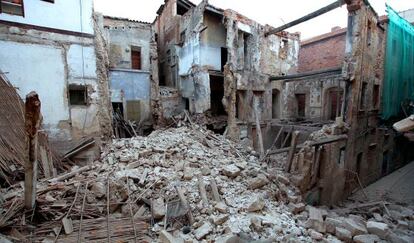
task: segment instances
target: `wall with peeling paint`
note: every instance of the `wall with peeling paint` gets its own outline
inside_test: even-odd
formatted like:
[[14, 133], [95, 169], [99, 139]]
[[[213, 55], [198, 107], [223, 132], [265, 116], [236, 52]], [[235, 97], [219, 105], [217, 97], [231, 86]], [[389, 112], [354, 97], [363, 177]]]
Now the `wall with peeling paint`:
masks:
[[75, 0], [69, 1], [61, 1], [61, 0], [51, 3], [44, 1], [36, 1], [30, 0], [28, 1], [24, 1], [24, 17], [4, 13], [0, 13], [0, 20], [10, 21], [18, 23], [29, 24], [38, 26], [70, 31], [94, 34], [93, 24], [93, 0], [85, 0], [79, 1]]
[[[62, 152], [66, 150], [84, 136], [92, 136], [100, 140], [101, 136], [110, 136], [112, 130], [110, 120], [109, 106], [104, 101], [108, 93], [104, 91], [108, 83], [97, 72], [97, 58], [95, 40], [93, 36], [81, 37], [75, 34], [65, 34], [36, 30], [29, 27], [21, 28], [0, 24], [0, 67], [7, 75], [13, 85], [17, 86], [19, 94], [23, 97], [31, 91], [36, 91], [39, 95], [42, 103], [43, 127], [49, 134], [49, 138], [56, 145], [56, 149]], [[87, 90], [87, 105], [69, 105], [69, 85], [80, 85]], [[83, 1], [85, 5], [82, 13], [89, 13], [83, 33], [93, 33], [94, 25], [92, 1]], [[25, 11], [29, 16], [32, 11], [44, 10], [53, 11], [66, 5], [58, 4], [42, 8], [29, 4], [25, 6]], [[67, 11], [71, 16], [64, 15], [63, 19], [74, 22], [80, 21], [79, 12], [75, 13], [66, 9], [58, 11]], [[27, 18], [23, 23], [52, 27], [35, 21], [30, 22], [32, 18]], [[78, 29], [68, 27], [62, 22], [63, 30], [77, 31]], [[75, 10], [77, 6], [72, 6]]]
[[[110, 73], [109, 77], [112, 94], [116, 94], [113, 101], [123, 103], [124, 117], [129, 120], [133, 120], [139, 122], [151, 119], [150, 97], [151, 95], [151, 66], [150, 53], [153, 34], [151, 24], [142, 22], [125, 19], [109, 17], [104, 17], [104, 31], [108, 46]], [[132, 69], [131, 53], [134, 48], [139, 48], [141, 56], [141, 70]]]

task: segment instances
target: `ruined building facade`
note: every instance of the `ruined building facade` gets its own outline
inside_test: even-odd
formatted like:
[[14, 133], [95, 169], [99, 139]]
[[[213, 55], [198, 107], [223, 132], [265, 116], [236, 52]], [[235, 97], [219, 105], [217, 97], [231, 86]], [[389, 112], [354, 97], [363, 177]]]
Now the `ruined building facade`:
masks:
[[105, 67], [101, 66], [102, 53], [97, 42], [99, 38], [95, 30], [95, 21], [93, 17], [93, 1], [29, 1], [12, 2], [2, 1], [0, 16], [0, 68], [7, 76], [10, 81], [17, 89], [21, 98], [32, 91], [37, 91], [42, 102], [43, 128], [48, 132], [50, 140], [55, 143], [57, 149], [63, 152], [68, 150], [70, 146], [86, 136], [91, 136], [96, 138], [110, 137], [112, 133], [110, 107]]
[[131, 20], [104, 16], [104, 30], [108, 48], [109, 58], [109, 71], [111, 95], [111, 100], [114, 110], [119, 110], [124, 118], [128, 120], [139, 122], [151, 121], [151, 108], [150, 104], [151, 90], [151, 44], [153, 36], [152, 24]]
[[[205, 0], [196, 6], [189, 1], [181, 0], [168, 0], [160, 9], [155, 23], [155, 27], [158, 39], [160, 70], [160, 85], [173, 88], [178, 95], [177, 102], [180, 108], [176, 112], [187, 109], [194, 114], [205, 113], [211, 117], [224, 117], [227, 122], [228, 135], [236, 139], [240, 139], [239, 124], [250, 123], [255, 120], [255, 109], [260, 120], [272, 119], [272, 97], [277, 87], [273, 87], [269, 81], [269, 75], [282, 75], [296, 72], [299, 47], [299, 35], [285, 32], [266, 37], [265, 33], [271, 26], [264, 26], [231, 10], [222, 10], [210, 5]], [[275, 113], [280, 116], [281, 107]]]
[[[292, 169], [292, 175], [303, 192], [308, 201], [326, 204], [333, 204], [343, 199], [355, 189], [371, 183], [401, 166], [399, 156], [395, 149], [394, 135], [393, 130], [380, 125], [381, 103], [381, 95], [383, 87], [384, 71], [384, 57], [386, 41], [386, 24], [382, 23], [376, 13], [367, 1], [350, 1], [347, 6], [349, 13], [347, 30], [337, 30], [304, 43], [300, 60], [304, 74], [307, 70], [310, 76], [285, 80], [292, 89], [285, 90], [289, 96], [297, 96], [301, 89], [307, 90], [310, 94], [305, 93], [306, 107], [305, 117], [311, 119], [317, 118], [321, 121], [336, 120], [336, 125], [330, 129], [324, 128], [320, 133], [328, 133], [330, 138], [346, 135], [346, 138], [320, 146], [316, 146], [304, 149], [295, 156], [296, 163], [302, 165]], [[322, 51], [312, 59], [309, 53], [318, 50]], [[337, 50], [344, 50], [343, 55]]]

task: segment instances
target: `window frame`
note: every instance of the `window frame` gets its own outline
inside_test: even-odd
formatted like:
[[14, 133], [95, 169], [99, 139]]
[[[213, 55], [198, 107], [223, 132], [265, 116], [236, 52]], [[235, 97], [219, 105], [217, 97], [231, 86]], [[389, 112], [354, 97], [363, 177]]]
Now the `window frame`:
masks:
[[[130, 54], [131, 62], [131, 69], [134, 70], [142, 70], [142, 48], [139, 46], [131, 46], [131, 56]], [[138, 52], [139, 54], [139, 66], [138, 68], [134, 68], [133, 59], [133, 53], [137, 53]]]
[[24, 18], [25, 16], [24, 0], [20, 0], [22, 1], [21, 6], [21, 10], [22, 8], [21, 13], [23, 14], [19, 15], [21, 14], [15, 14], [7, 12], [4, 12], [3, 8], [2, 7], [3, 2], [5, 2], [4, 0], [0, 0], [0, 14], [7, 14], [15, 16], [19, 16]]
[[[84, 107], [89, 106], [89, 94], [87, 86], [74, 84], [70, 84], [68, 87], [68, 99], [69, 107]], [[76, 104], [71, 102], [73, 101], [71, 98], [71, 92], [83, 92], [84, 97], [84, 101], [83, 104]]]

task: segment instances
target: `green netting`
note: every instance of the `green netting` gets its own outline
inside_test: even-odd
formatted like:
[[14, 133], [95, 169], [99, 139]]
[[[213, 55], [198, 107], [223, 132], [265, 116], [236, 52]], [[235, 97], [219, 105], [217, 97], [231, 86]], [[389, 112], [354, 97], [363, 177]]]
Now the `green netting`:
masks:
[[386, 120], [392, 117], [396, 117], [401, 115], [403, 104], [414, 100], [414, 26], [398, 15], [399, 14], [387, 5], [387, 9], [389, 20], [389, 24], [387, 34], [387, 40], [385, 66], [385, 75], [382, 98], [383, 106], [382, 118]]

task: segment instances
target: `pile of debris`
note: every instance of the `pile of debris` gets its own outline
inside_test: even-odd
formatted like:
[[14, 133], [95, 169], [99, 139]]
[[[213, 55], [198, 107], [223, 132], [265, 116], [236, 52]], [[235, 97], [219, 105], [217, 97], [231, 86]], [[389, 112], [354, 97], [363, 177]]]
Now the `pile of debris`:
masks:
[[240, 146], [197, 126], [191, 127], [184, 126], [165, 130], [157, 130], [147, 137], [115, 140], [103, 150], [100, 161], [96, 161], [91, 165], [79, 168], [75, 167], [70, 172], [48, 180], [43, 180], [38, 184], [36, 206], [34, 212], [23, 212], [23, 186], [18, 184], [1, 193], [3, 197], [2, 208], [0, 212], [0, 228], [3, 233], [18, 241], [26, 240], [37, 241], [49, 240], [68, 241], [79, 239], [83, 241], [115, 240], [119, 239], [128, 240], [138, 239], [151, 242], [153, 238], [171, 242], [175, 239], [199, 240], [229, 239], [233, 237], [239, 237], [249, 241], [255, 239], [267, 239], [283, 241], [290, 237], [294, 237], [304, 241], [311, 241], [304, 227], [297, 225], [291, 213], [286, 210], [285, 203], [290, 201], [296, 211], [302, 211], [305, 207], [295, 189], [289, 186], [289, 181], [281, 171], [269, 168], [267, 164], [260, 164], [255, 151]]
[[[259, 161], [257, 153], [250, 148], [243, 147], [192, 123], [189, 127], [180, 121], [179, 127], [155, 131], [147, 137], [115, 140], [104, 147], [100, 160], [84, 167], [74, 167], [71, 171], [54, 178], [38, 182], [36, 210], [24, 211], [23, 200], [23, 184], [17, 184], [1, 192], [0, 223], [0, 232], [15, 241], [52, 242], [93, 242], [112, 241], [135, 242], [197, 242], [202, 240], [220, 242], [253, 242], [258, 239], [266, 242], [311, 241], [340, 241], [373, 242], [382, 239], [398, 242], [406, 242], [413, 237], [413, 208], [381, 204], [360, 204], [334, 209], [312, 207], [304, 205], [299, 191], [282, 171]], [[287, 159], [279, 155], [280, 160]]]
[[307, 206], [305, 211], [298, 216], [302, 225], [307, 229], [313, 239], [318, 241], [324, 239], [330, 242], [354, 242], [358, 243], [379, 242], [396, 242], [409, 243], [414, 241], [414, 207], [405, 207], [395, 204], [390, 204], [384, 201], [365, 203], [347, 201], [342, 207], [338, 207], [331, 209], [324, 207], [319, 208]]

